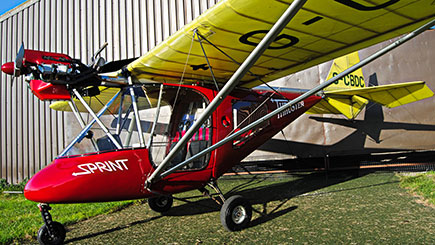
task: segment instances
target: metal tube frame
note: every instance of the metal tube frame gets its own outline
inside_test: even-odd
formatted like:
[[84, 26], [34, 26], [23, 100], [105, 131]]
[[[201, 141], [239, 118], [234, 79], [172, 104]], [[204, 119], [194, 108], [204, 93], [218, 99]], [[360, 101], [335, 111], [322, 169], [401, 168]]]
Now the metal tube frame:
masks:
[[[130, 105], [125, 114], [126, 114], [122, 120], [122, 122], [120, 128], [119, 135], [121, 132], [128, 120], [128, 118], [132, 110], [132, 105]], [[131, 120], [134, 121], [134, 120], [135, 119]]]
[[73, 100], [72, 98], [70, 102], [69, 100], [68, 103], [77, 120], [82, 128], [84, 128], [86, 125], [83, 118], [82, 118], [78, 109], [74, 101]]
[[150, 133], [150, 137], [148, 142], [146, 146], [148, 149], [151, 147], [153, 141], [154, 131], [155, 133], [156, 124], [157, 124], [160, 113], [161, 102], [163, 91], [163, 89], [164, 85], [162, 84], [161, 83], [160, 88], [158, 100], [157, 106], [156, 110], [157, 109], [154, 122]]
[[128, 76], [128, 82], [130, 86], [130, 88], [129, 89], [132, 102], [135, 119], [137, 127], [140, 145], [142, 147], [146, 146], [145, 145], [145, 140], [143, 134], [142, 128], [141, 126], [139, 113], [138, 109], [137, 102], [135, 94], [132, 80], [131, 76]]
[[[68, 151], [72, 148], [74, 144], [81, 141], [85, 136], [86, 134], [97, 120], [95, 119], [100, 117], [106, 112], [106, 111], [113, 103], [119, 95], [121, 92], [122, 91], [118, 91], [106, 105], [96, 114], [96, 118], [94, 116], [94, 119], [90, 122], [88, 124], [70, 144], [59, 154], [59, 157], [61, 157], [65, 156]], [[74, 90], [77, 92], [74, 88], [73, 92]]]
[[193, 135], [216, 109], [226, 97], [236, 86], [243, 77], [255, 63], [274, 40], [301, 8], [307, 0], [294, 0], [291, 4], [266, 35], [246, 59], [229, 80], [213, 100], [207, 107], [202, 115], [198, 119], [189, 129], [186, 133], [169, 153], [157, 168], [145, 182], [145, 187], [147, 188], [154, 182], [157, 177], [167, 166], [170, 161], [175, 157], [177, 152], [184, 147]]
[[117, 122], [116, 133], [117, 134], [119, 135], [121, 130], [122, 111], [124, 99], [125, 97], [125, 93], [123, 93], [121, 97], [120, 106], [119, 106]]
[[129, 129], [128, 127], [127, 132], [128, 132], [125, 144], [126, 148], [127, 147], [129, 146], [131, 142], [131, 138], [133, 133], [134, 123], [132, 122], [136, 120], [135, 118], [135, 114], [133, 114], [133, 117], [129, 125]]
[[[76, 104], [72, 98], [70, 102], [69, 100], [68, 103], [75, 116], [81, 127], [83, 130], [86, 126], [86, 125], [83, 118], [80, 113], [78, 109]], [[94, 139], [92, 138], [90, 138], [91, 142], [93, 146], [96, 151], [99, 151], [98, 147]]]
[[398, 47], [402, 44], [410, 40], [420, 34], [424, 31], [435, 25], [435, 18], [433, 20], [424, 25], [412, 32], [384, 48], [380, 50], [334, 77], [326, 81], [312, 89], [299, 96], [295, 99], [290, 101], [286, 104], [281, 107], [276, 109], [272, 112], [266, 115], [235, 133], [229, 136], [213, 145], [188, 159], [180, 163], [161, 174], [158, 178], [159, 179], [163, 178], [172, 173], [191, 162], [216, 149], [228, 142], [233, 140], [242, 134], [277, 115], [290, 107], [295, 104], [300, 102], [309, 97], [316, 94], [318, 92], [331, 84], [356, 70], [378, 58], [384, 54]]
[[[117, 148], [118, 149], [122, 149], [122, 147], [119, 143], [110, 132], [109, 130], [99, 118], [101, 117], [101, 115], [99, 116], [96, 115], [91, 108], [86, 102], [80, 94], [76, 89], [72, 89], [73, 92], [83, 105], [88, 111], [94, 119], [99, 125], [105, 133], [110, 139]], [[119, 93], [118, 91], [117, 96]]]

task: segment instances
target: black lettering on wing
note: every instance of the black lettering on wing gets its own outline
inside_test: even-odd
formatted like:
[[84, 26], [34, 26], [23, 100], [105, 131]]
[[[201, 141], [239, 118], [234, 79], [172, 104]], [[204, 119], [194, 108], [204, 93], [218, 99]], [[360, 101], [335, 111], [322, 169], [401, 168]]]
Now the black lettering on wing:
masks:
[[[267, 49], [284, 49], [292, 46], [299, 42], [299, 38], [286, 34], [282, 34], [278, 36], [277, 36], [274, 42], [281, 41], [279, 40], [287, 41], [286, 43], [281, 45], [275, 46], [270, 45]], [[259, 43], [251, 41], [248, 39], [251, 37], [258, 34], [267, 34], [269, 30], [255, 30], [257, 31], [252, 31], [245, 34], [240, 37], [239, 40], [242, 43], [253, 46], [257, 46]]]
[[335, 1], [347, 6], [353, 8], [357, 10], [364, 11], [372, 11], [382, 9], [387, 7], [400, 1], [401, 0], [390, 0], [382, 4], [375, 6], [366, 6], [356, 2], [353, 0], [335, 0]]

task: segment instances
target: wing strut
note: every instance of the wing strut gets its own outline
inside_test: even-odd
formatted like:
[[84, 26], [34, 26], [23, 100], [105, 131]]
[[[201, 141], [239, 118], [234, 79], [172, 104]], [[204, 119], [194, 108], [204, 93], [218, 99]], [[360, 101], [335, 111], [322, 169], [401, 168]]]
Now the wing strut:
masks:
[[145, 184], [145, 188], [150, 188], [151, 184], [154, 183], [157, 177], [176, 155], [180, 149], [186, 145], [193, 135], [215, 110], [224, 99], [236, 86], [243, 77], [255, 63], [274, 40], [301, 8], [307, 0], [294, 0], [291, 4], [258, 45], [251, 53], [233, 75], [213, 100], [207, 107], [204, 112], [192, 126], [169, 153], [162, 162], [146, 181]]
[[390, 51], [420, 34], [431, 27], [435, 24], [435, 18], [433, 20], [424, 25], [416, 30], [403, 37], [386, 47], [380, 50], [334, 77], [326, 81], [296, 98], [297, 99], [292, 100], [283, 106], [266, 115], [254, 122], [253, 122], [237, 132], [227, 137], [206, 149], [186, 160], [180, 163], [166, 171], [156, 178], [160, 179], [163, 178], [181, 168], [191, 162], [203, 156], [208, 153], [233, 140], [244, 133], [262, 123], [268, 120], [294, 105], [315, 94], [331, 84], [356, 70], [378, 58], [384, 54]]
[[197, 30], [195, 30], [194, 33], [197, 37], [201, 48], [203, 52], [205, 58], [208, 66], [210, 70], [211, 75], [215, 84], [217, 91], [221, 90], [220, 89], [217, 83], [213, 70], [212, 66], [211, 66], [202, 43], [201, 36], [199, 35]]

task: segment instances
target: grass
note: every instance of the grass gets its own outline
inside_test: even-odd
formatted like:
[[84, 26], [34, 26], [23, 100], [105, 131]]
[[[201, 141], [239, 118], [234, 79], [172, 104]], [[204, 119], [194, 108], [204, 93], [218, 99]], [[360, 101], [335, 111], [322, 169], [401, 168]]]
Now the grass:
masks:
[[435, 171], [428, 171], [430, 172], [421, 173], [414, 175], [400, 175], [401, 181], [401, 186], [408, 189], [413, 193], [418, 195], [424, 198], [424, 201], [430, 204], [435, 206]]
[[214, 202], [200, 196], [197, 191], [179, 194], [175, 197], [187, 199], [189, 203], [176, 200], [172, 209], [163, 216], [150, 210], [147, 205], [133, 205], [118, 212], [94, 218], [68, 226], [69, 231], [66, 242], [70, 244], [199, 244], [295, 244], [344, 244], [435, 244], [435, 219], [432, 207], [425, 206], [416, 202], [416, 198], [399, 186], [399, 178], [393, 173], [380, 173], [356, 175], [346, 173], [330, 175], [308, 173], [304, 174], [235, 177], [220, 179], [220, 187], [227, 196], [241, 194], [250, 200], [255, 210], [250, 227], [239, 232], [228, 232], [221, 226], [219, 218], [219, 208]]
[[[239, 243], [246, 244], [260, 243], [265, 244], [344, 244], [435, 244], [435, 224], [434, 207], [419, 204], [416, 197], [400, 187], [399, 177], [393, 173], [358, 173], [346, 172], [326, 175], [322, 173], [309, 173], [243, 176], [226, 177], [219, 179], [219, 184], [226, 197], [236, 194], [242, 195], [250, 200], [255, 210], [250, 227], [240, 232], [227, 232], [219, 222], [219, 206], [209, 199], [203, 197], [196, 191], [177, 194], [172, 209], [163, 216], [150, 210], [148, 206], [139, 202], [126, 208], [118, 209], [126, 203], [101, 203], [99, 207], [92, 204], [60, 205], [53, 205], [53, 218], [63, 223], [68, 223], [66, 243], [71, 244], [231, 244]], [[41, 219], [35, 203], [27, 201], [20, 195], [2, 195], [3, 200], [12, 200], [8, 206], [0, 209], [8, 218], [1, 218], [0, 227], [2, 233], [12, 233], [6, 242], [35, 243], [34, 235], [41, 224]], [[92, 215], [114, 209], [120, 211], [88, 218]], [[27, 236], [27, 240], [17, 239]], [[80, 222], [74, 222], [86, 218]]]
[[[8, 185], [4, 180], [0, 180], [0, 211], [2, 214], [0, 217], [0, 244], [16, 243], [20, 243], [24, 240], [34, 240], [38, 230], [43, 223], [39, 210], [36, 203], [26, 200], [22, 194], [5, 194], [4, 191], [16, 191], [23, 190], [24, 184], [16, 185]], [[103, 203], [81, 204], [55, 205], [51, 205], [53, 209], [51, 213], [54, 219], [64, 224], [70, 224], [104, 213], [113, 212], [131, 204], [133, 202], [115, 202]]]

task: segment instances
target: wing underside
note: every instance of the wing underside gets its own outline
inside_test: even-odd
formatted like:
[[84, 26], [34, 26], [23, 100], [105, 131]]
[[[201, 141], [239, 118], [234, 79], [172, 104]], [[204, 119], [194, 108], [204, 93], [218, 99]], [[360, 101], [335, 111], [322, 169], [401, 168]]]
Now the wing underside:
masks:
[[[308, 1], [246, 75], [242, 78], [240, 86], [251, 87], [273, 80], [352, 52], [408, 32], [435, 17], [435, 7], [432, 0], [327, 0], [323, 1]], [[233, 74], [281, 15], [288, 7], [291, 1], [287, 0], [223, 0], [177, 32], [143, 56], [127, 66], [137, 81], [142, 82], [149, 80], [161, 82], [184, 83], [211, 83], [213, 79], [205, 57], [206, 55], [218, 83], [225, 83]], [[201, 35], [194, 35], [195, 31]], [[202, 42], [205, 52], [201, 47]]]

